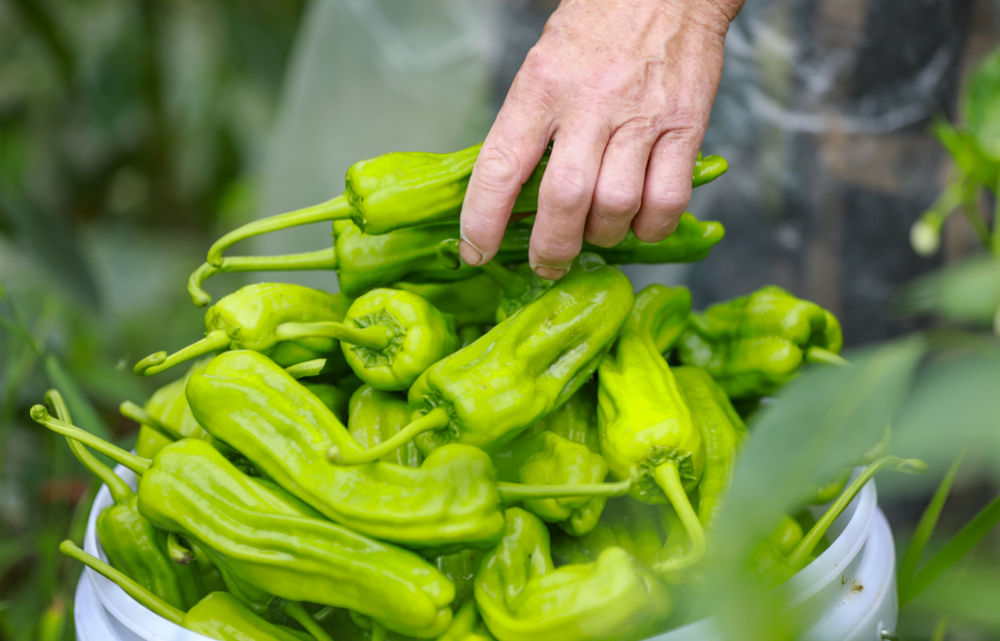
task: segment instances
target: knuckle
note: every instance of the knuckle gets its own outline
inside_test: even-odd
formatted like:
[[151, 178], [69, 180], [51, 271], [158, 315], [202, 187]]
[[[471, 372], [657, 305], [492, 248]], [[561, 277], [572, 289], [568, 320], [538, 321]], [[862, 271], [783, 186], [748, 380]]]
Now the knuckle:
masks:
[[593, 187], [588, 182], [586, 174], [582, 169], [573, 167], [548, 168], [544, 177], [547, 200], [558, 208], [565, 209], [574, 209], [584, 206], [593, 193]]
[[632, 225], [632, 229], [638, 239], [644, 242], [653, 243], [659, 242], [666, 238], [675, 230], [679, 216], [670, 216], [660, 215], [643, 216], [642, 219]]
[[478, 174], [478, 178], [488, 186], [495, 188], [504, 188], [516, 185], [520, 186], [520, 164], [514, 152], [507, 148], [493, 146], [482, 150], [476, 163], [474, 171]]
[[599, 185], [595, 193], [592, 211], [603, 217], [618, 220], [634, 216], [639, 209], [641, 202], [641, 192], [635, 189], [630, 189], [623, 186], [603, 187]]

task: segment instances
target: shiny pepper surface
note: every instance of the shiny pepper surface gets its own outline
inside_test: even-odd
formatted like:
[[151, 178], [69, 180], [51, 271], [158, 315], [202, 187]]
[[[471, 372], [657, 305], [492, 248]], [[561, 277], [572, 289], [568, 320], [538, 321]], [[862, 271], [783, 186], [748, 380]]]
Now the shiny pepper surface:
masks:
[[457, 326], [494, 324], [501, 289], [488, 274], [479, 274], [460, 281], [448, 283], [421, 283], [399, 282], [392, 285], [393, 288], [400, 289], [420, 295], [442, 312], [453, 315]]
[[219, 566], [250, 584], [282, 598], [350, 608], [380, 620], [387, 628], [425, 638], [438, 635], [450, 624], [451, 613], [447, 606], [454, 597], [454, 587], [443, 575], [413, 553], [378, 542], [324, 520], [311, 509], [269, 484], [244, 476], [207, 443], [188, 439], [162, 449], [139, 483], [139, 505], [141, 513], [164, 530], [182, 533], [220, 560]]
[[550, 556], [548, 531], [537, 517], [521, 509], [511, 508], [506, 511], [506, 533], [500, 545], [484, 558], [476, 578], [475, 593], [479, 609], [490, 631], [499, 641], [624, 641], [640, 638], [654, 623], [668, 616], [671, 606], [669, 594], [657, 580], [641, 571], [621, 548], [610, 548], [601, 553], [595, 563], [567, 565], [555, 570]]
[[[125, 573], [146, 590], [176, 608], [186, 609], [198, 601], [204, 594], [202, 581], [195, 568], [175, 563], [168, 554], [166, 533], [158, 529], [138, 512], [137, 496], [121, 478], [99, 460], [83, 445], [71, 439], [67, 439], [73, 453], [80, 462], [107, 486], [114, 504], [99, 513], [96, 524], [98, 539], [114, 567]], [[68, 422], [72, 420], [66, 405], [58, 391], [50, 390], [45, 397], [60, 420]]]
[[[388, 286], [399, 281], [415, 283], [442, 283], [462, 280], [482, 273], [479, 268], [463, 265], [456, 269], [442, 263], [438, 257], [437, 245], [448, 240], [458, 240], [460, 231], [458, 223], [440, 223], [407, 228], [381, 235], [366, 234], [358, 227], [348, 222], [334, 224], [338, 279], [341, 291], [347, 296], [356, 297], [374, 288]], [[526, 259], [532, 227], [522, 223], [512, 223], [507, 227], [496, 258], [502, 262]]]
[[[520, 443], [513, 448], [514, 463], [517, 467], [517, 481], [531, 485], [555, 485], [601, 483], [609, 471], [602, 455], [590, 451], [587, 446], [567, 439], [551, 431], [544, 431]], [[569, 533], [579, 536], [591, 530], [596, 525], [607, 498], [582, 496], [556, 499], [523, 500], [524, 508], [549, 523], [557, 523]]]
[[286, 366], [310, 360], [339, 354], [339, 345], [336, 340], [324, 337], [305, 337], [286, 340], [282, 335], [282, 325], [321, 322], [338, 322], [343, 320], [350, 302], [341, 294], [332, 294], [297, 285], [274, 283], [262, 283], [245, 287], [221, 299], [206, 312], [206, 338], [171, 355], [161, 351], [140, 361], [135, 368], [136, 374], [151, 375], [165, 370], [187, 360], [223, 349], [250, 349], [270, 355], [276, 362]]
[[704, 470], [698, 486], [699, 498], [698, 511], [699, 519], [704, 527], [709, 527], [722, 507], [722, 500], [728, 492], [739, 448], [747, 433], [745, 425], [720, 387], [704, 369], [691, 367], [676, 367], [672, 371], [693, 418], [702, 435], [705, 452]]
[[830, 356], [839, 353], [843, 343], [840, 325], [833, 315], [814, 303], [798, 299], [777, 286], [767, 286], [750, 295], [715, 305], [698, 314], [692, 314], [688, 328], [678, 342], [677, 355], [682, 363], [704, 368], [717, 380], [725, 392], [733, 399], [754, 399], [771, 394], [795, 375], [805, 360], [830, 360]]
[[409, 391], [409, 402], [417, 417], [438, 408], [445, 408], [448, 420], [446, 428], [417, 436], [417, 441], [422, 451], [429, 452], [447, 443], [456, 441], [484, 448], [501, 446], [566, 402], [591, 375], [624, 321], [633, 300], [631, 283], [619, 269], [608, 265], [597, 255], [584, 253], [578, 256], [567, 275], [541, 296], [496, 326], [476, 341], [434, 365], [421, 376]]
[[602, 363], [599, 370], [599, 415], [602, 451], [613, 475], [620, 479], [633, 478], [632, 497], [648, 503], [670, 503], [678, 513], [692, 541], [692, 550], [689, 556], [671, 562], [671, 567], [690, 565], [702, 557], [705, 550], [704, 530], [686, 494], [696, 488], [705, 467], [704, 440], [671, 370], [658, 349], [656, 342], [660, 323], [669, 322], [662, 312], [674, 306], [678, 291], [661, 285], [651, 285], [639, 293], [623, 330], [612, 352]]
[[151, 458], [161, 449], [169, 443], [182, 438], [203, 438], [205, 433], [195, 420], [188, 405], [185, 393], [187, 381], [193, 374], [203, 370], [209, 360], [205, 359], [192, 365], [184, 377], [168, 384], [155, 391], [144, 406], [146, 414], [161, 426], [167, 428], [171, 433], [169, 438], [156, 428], [146, 423], [141, 423], [140, 431], [135, 450], [140, 457]]
[[[404, 396], [396, 393], [380, 391], [366, 384], [356, 390], [351, 397], [349, 409], [348, 428], [351, 435], [363, 448], [368, 449], [395, 435], [410, 422], [410, 410]], [[380, 461], [418, 469], [423, 462], [423, 457], [414, 442], [410, 442], [382, 457]]]
[[313, 636], [271, 623], [255, 614], [233, 595], [225, 592], [213, 592], [207, 595], [186, 612], [159, 598], [134, 581], [128, 576], [116, 571], [68, 541], [64, 541], [59, 547], [63, 554], [80, 561], [117, 584], [130, 596], [152, 612], [188, 630], [218, 641], [317, 641]]
[[493, 468], [489, 457], [480, 450], [466, 446], [448, 447], [429, 457], [418, 470], [382, 463], [353, 466], [329, 465], [325, 456], [332, 444], [349, 454], [365, 452], [327, 407], [278, 366], [256, 351], [225, 352], [211, 362], [203, 374], [192, 377], [186, 393], [196, 418], [213, 437], [234, 446], [274, 481], [331, 519], [364, 534], [412, 547], [433, 548], [459, 545], [463, 547], [492, 545], [502, 535], [503, 521]]
[[724, 238], [725, 230], [721, 223], [713, 221], [701, 221], [691, 214], [686, 212], [680, 217], [676, 230], [669, 236], [658, 243], [649, 243], [639, 240], [630, 230], [622, 241], [609, 248], [603, 248], [584, 242], [583, 251], [590, 251], [600, 254], [608, 263], [625, 264], [633, 264], [687, 263], [700, 261], [707, 257], [711, 249]]
[[357, 376], [379, 390], [396, 391], [408, 389], [419, 376], [434, 363], [455, 351], [459, 346], [453, 317], [442, 313], [420, 296], [406, 291], [381, 288], [368, 292], [352, 303], [344, 320], [344, 325], [361, 330], [374, 327], [383, 328], [388, 336], [388, 343], [385, 347], [354, 344], [345, 337], [341, 338], [343, 353], [348, 364]]

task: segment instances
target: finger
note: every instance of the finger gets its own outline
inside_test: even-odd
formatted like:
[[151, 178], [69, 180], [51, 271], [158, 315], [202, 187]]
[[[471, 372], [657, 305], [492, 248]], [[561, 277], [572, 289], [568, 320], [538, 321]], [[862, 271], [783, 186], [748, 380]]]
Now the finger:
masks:
[[637, 213], [641, 204], [646, 171], [651, 151], [656, 139], [648, 129], [622, 127], [612, 136], [603, 157], [585, 230], [585, 240], [599, 246], [610, 247], [618, 243], [626, 236], [633, 218]]
[[560, 127], [555, 139], [547, 168], [540, 184], [538, 208], [529, 248], [529, 261], [533, 270], [541, 277], [554, 280], [563, 276], [580, 250], [585, 226], [602, 160], [610, 135], [610, 127], [595, 118], [576, 122], [570, 121]]
[[639, 239], [648, 242], [659, 242], [673, 232], [690, 199], [692, 189], [691, 178], [701, 137], [688, 130], [663, 133], [653, 147], [646, 172], [642, 201], [638, 212], [632, 221], [631, 228]]
[[479, 154], [470, 179], [461, 214], [461, 240], [459, 250], [463, 260], [469, 265], [479, 265], [492, 259], [499, 247], [518, 193], [540, 160], [548, 144], [552, 128], [552, 117], [540, 102], [519, 98], [512, 89]]

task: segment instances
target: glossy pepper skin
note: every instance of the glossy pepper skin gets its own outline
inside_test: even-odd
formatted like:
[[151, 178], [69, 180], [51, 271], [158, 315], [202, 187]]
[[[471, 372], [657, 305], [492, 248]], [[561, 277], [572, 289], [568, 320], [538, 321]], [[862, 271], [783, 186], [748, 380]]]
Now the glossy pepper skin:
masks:
[[640, 638], [655, 622], [669, 615], [671, 601], [666, 589], [655, 579], [638, 568], [622, 548], [610, 548], [601, 553], [594, 563], [567, 565], [555, 570], [550, 556], [548, 531], [538, 518], [517, 507], [506, 510], [506, 534], [498, 547], [485, 557], [476, 578], [475, 593], [478, 607], [491, 633], [500, 641], [624, 641]]
[[704, 369], [690, 367], [678, 367], [671, 370], [694, 420], [700, 431], [704, 445], [705, 457], [704, 469], [698, 487], [698, 517], [705, 529], [710, 526], [721, 509], [723, 500], [729, 489], [738, 451], [747, 433], [745, 425], [720, 387]]
[[[365, 449], [375, 446], [396, 434], [409, 423], [410, 409], [405, 397], [397, 393], [380, 391], [369, 385], [364, 385], [356, 390], [351, 397], [347, 425], [351, 436]], [[410, 442], [380, 458], [382, 462], [395, 464], [411, 468], [419, 468], [423, 462], [423, 456], [414, 443]]]
[[[463, 265], [455, 269], [439, 260], [436, 246], [448, 240], [458, 240], [460, 232], [458, 223], [447, 222], [406, 228], [381, 235], [364, 234], [361, 229], [349, 222], [338, 222], [334, 226], [338, 278], [341, 291], [348, 296], [356, 297], [374, 288], [388, 286], [399, 281], [415, 283], [445, 283], [463, 280], [481, 273], [479, 268]], [[496, 258], [503, 262], [526, 259], [532, 226], [522, 223], [512, 223], [507, 227]]]
[[357, 376], [377, 389], [385, 391], [398, 391], [408, 389], [419, 376], [434, 363], [453, 352], [459, 347], [454, 318], [441, 312], [419, 295], [401, 290], [379, 288], [366, 293], [353, 302], [344, 320], [344, 325], [360, 329], [379, 327], [384, 329], [389, 338], [386, 346], [382, 347], [354, 344], [342, 338], [341, 343], [345, 359]]
[[[102, 463], [83, 445], [71, 439], [67, 439], [74, 456], [107, 486], [115, 504], [101, 511], [95, 523], [99, 541], [113, 566], [130, 577], [145, 589], [176, 608], [186, 609], [198, 601], [204, 594], [201, 578], [194, 568], [174, 563], [167, 550], [167, 535], [156, 528], [138, 512], [137, 497], [130, 487], [109, 468]], [[51, 389], [45, 397], [59, 419], [69, 423], [72, 419], [59, 392]]]
[[386, 628], [422, 638], [438, 637], [450, 625], [454, 586], [438, 570], [413, 553], [366, 537], [321, 518], [317, 512], [270, 482], [245, 476], [208, 443], [188, 438], [165, 447], [150, 463], [71, 425], [51, 418], [43, 406], [32, 407], [32, 418], [52, 430], [91, 446], [139, 474], [139, 512], [162, 530], [178, 533], [208, 554], [222, 572], [283, 599], [348, 608], [373, 618]]
[[578, 256], [568, 274], [544, 294], [492, 329], [475, 342], [433, 365], [410, 388], [408, 398], [415, 417], [424, 415], [439, 407], [447, 412], [447, 427], [417, 437], [418, 446], [426, 453], [452, 441], [488, 448], [501, 446], [566, 402], [591, 375], [624, 321], [633, 300], [631, 283], [620, 270], [607, 264], [597, 255], [584, 253]]
[[391, 287], [418, 294], [442, 312], [454, 316], [456, 326], [495, 324], [496, 309], [500, 295], [500, 288], [489, 275], [480, 273], [460, 281], [448, 283], [420, 283], [402, 282], [394, 283]]
[[692, 554], [674, 565], [692, 563], [704, 554], [704, 531], [686, 494], [694, 490], [701, 478], [705, 467], [705, 451], [704, 440], [672, 372], [657, 348], [658, 325], [666, 321], [662, 311], [673, 306], [678, 292], [662, 285], [650, 285], [636, 296], [635, 303], [611, 354], [600, 364], [598, 408], [602, 452], [613, 475], [620, 479], [633, 478], [631, 496], [646, 503], [670, 503], [676, 510], [692, 540]]
[[725, 392], [734, 400], [751, 400], [772, 394], [778, 387], [793, 378], [806, 360], [835, 360], [843, 344], [840, 325], [833, 315], [814, 303], [798, 299], [777, 286], [767, 286], [750, 295], [712, 306], [701, 313], [692, 314], [688, 327], [677, 344], [677, 355], [681, 363], [704, 368], [717, 380]]
[[[160, 429], [140, 421], [140, 431], [136, 446], [137, 455], [151, 459], [158, 451], [171, 442], [183, 438], [204, 438], [205, 434], [192, 415], [185, 396], [185, 389], [188, 379], [195, 373], [202, 371], [209, 360], [205, 359], [193, 364], [184, 377], [168, 384], [156, 390], [146, 403], [144, 409], [147, 415], [158, 422]], [[170, 439], [161, 432], [164, 427], [171, 432]]]
[[181, 362], [216, 351], [226, 349], [251, 349], [265, 353], [284, 366], [324, 357], [339, 355], [339, 343], [334, 339], [322, 337], [304, 337], [287, 340], [282, 337], [282, 325], [317, 322], [339, 322], [343, 320], [350, 302], [341, 294], [332, 294], [297, 285], [274, 283], [262, 283], [247, 286], [221, 299], [206, 312], [206, 338], [170, 355], [165, 352], [158, 352], [140, 361], [134, 369], [138, 375], [151, 375], [163, 371]]
[[347, 454], [365, 452], [327, 407], [278, 366], [258, 352], [238, 351], [221, 353], [206, 368], [205, 372], [190, 379], [186, 394], [196, 418], [215, 439], [239, 446], [239, 451], [282, 487], [336, 522], [373, 537], [419, 548], [490, 546], [502, 535], [503, 521], [493, 467], [488, 456], [478, 449], [465, 446], [449, 447], [427, 458], [419, 470], [381, 463], [358, 466], [330, 466], [325, 452], [334, 444]]
[[[593, 452], [585, 445], [571, 441], [551, 431], [544, 431], [518, 444], [513, 449], [514, 463], [517, 467], [517, 481], [524, 484], [539, 485], [588, 484], [603, 482], [608, 472], [608, 467], [602, 456]], [[582, 496], [556, 499], [523, 500], [523, 508], [550, 523], [557, 523], [569, 533], [578, 536], [590, 531], [597, 523], [607, 498]]]
[[584, 242], [582, 250], [599, 253], [608, 263], [623, 264], [637, 263], [641, 264], [684, 263], [697, 262], [707, 257], [711, 249], [724, 238], [725, 230], [721, 223], [713, 221], [701, 221], [691, 214], [686, 212], [680, 218], [677, 227], [673, 233], [665, 239], [656, 243], [648, 243], [640, 240], [630, 231], [621, 242], [611, 248], [603, 248]]
[[212, 592], [199, 601], [186, 612], [162, 600], [131, 579], [96, 559], [68, 541], [64, 541], [59, 547], [63, 554], [80, 561], [119, 585], [131, 597], [156, 614], [186, 629], [219, 641], [316, 641], [313, 636], [271, 623], [255, 614], [233, 595], [225, 592]]

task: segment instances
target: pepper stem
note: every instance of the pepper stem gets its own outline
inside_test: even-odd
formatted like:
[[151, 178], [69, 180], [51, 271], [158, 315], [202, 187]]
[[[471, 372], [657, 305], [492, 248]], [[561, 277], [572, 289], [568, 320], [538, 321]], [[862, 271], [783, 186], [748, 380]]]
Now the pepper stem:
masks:
[[318, 270], [334, 270], [337, 266], [335, 249], [331, 247], [323, 250], [293, 254], [273, 256], [237, 256], [224, 258], [221, 265], [214, 266], [206, 262], [191, 274], [188, 283], [188, 292], [195, 305], [205, 308], [213, 299], [201, 286], [209, 278], [220, 273], [256, 271], [295, 271]]
[[443, 429], [450, 423], [450, 417], [444, 408], [436, 408], [412, 422], [388, 439], [369, 449], [353, 454], [345, 454], [335, 445], [330, 447], [327, 452], [327, 458], [330, 463], [341, 465], [359, 465], [373, 462], [403, 446], [422, 433]]
[[305, 628], [308, 633], [315, 637], [316, 641], [334, 641], [326, 632], [298, 601], [287, 601], [283, 604], [282, 611]]
[[130, 401], [125, 401], [120, 404], [119, 409], [121, 415], [153, 429], [171, 440], [175, 441], [184, 437], [173, 430], [168, 426], [148, 413], [145, 409]]
[[362, 328], [343, 323], [330, 321], [303, 323], [289, 322], [278, 325], [274, 332], [275, 336], [281, 340], [293, 340], [312, 337], [324, 337], [337, 339], [344, 343], [379, 350], [387, 348], [391, 341], [391, 332], [382, 325], [373, 325]]
[[371, 637], [372, 641], [386, 641], [387, 637], [387, 631], [386, 627], [377, 621], [373, 620], [372, 623], [372, 635]]
[[221, 268], [224, 260], [223, 255], [224, 251], [241, 240], [276, 231], [318, 222], [341, 220], [350, 217], [351, 211], [346, 195], [342, 195], [320, 204], [248, 223], [226, 234], [212, 245], [207, 254], [208, 265]]
[[[110, 469], [96, 458], [84, 445], [71, 438], [66, 438], [67, 442], [75, 457], [107, 486], [115, 504], [123, 504], [132, 497], [133, 493], [130, 487]], [[68, 408], [58, 390], [52, 389], [45, 393], [45, 402], [52, 407], [59, 420], [66, 422], [72, 421]]]
[[527, 280], [513, 271], [503, 266], [494, 259], [480, 266], [482, 270], [490, 276], [497, 284], [508, 298], [515, 298], [521, 296], [527, 291], [529, 284]]
[[295, 379], [299, 379], [307, 377], [317, 376], [321, 374], [327, 363], [327, 359], [316, 359], [296, 364], [285, 368], [286, 372]]
[[654, 479], [659, 487], [664, 491], [686, 531], [691, 542], [691, 550], [685, 555], [658, 563], [654, 568], [661, 572], [670, 572], [685, 569], [690, 567], [702, 559], [707, 549], [706, 539], [703, 527], [691, 504], [683, 485], [677, 466], [671, 462], [657, 466], [653, 471]]
[[813, 346], [808, 349], [805, 356], [806, 361], [812, 363], [822, 363], [840, 366], [845, 366], [850, 365], [848, 361], [840, 356], [828, 350], [817, 346]]
[[36, 422], [57, 433], [80, 442], [117, 462], [139, 475], [145, 473], [150, 467], [150, 460], [135, 455], [104, 440], [99, 438], [80, 428], [52, 417], [43, 405], [34, 405], [30, 411], [31, 418]]
[[922, 461], [915, 459], [903, 459], [893, 456], [883, 456], [870, 464], [847, 488], [836, 501], [816, 523], [803, 538], [788, 557], [788, 561], [791, 567], [797, 571], [804, 567], [806, 561], [833, 522], [847, 507], [864, 486], [880, 471], [886, 468], [913, 474], [923, 474], [927, 469], [927, 465]]
[[225, 330], [215, 330], [208, 333], [206, 337], [172, 354], [162, 351], [158, 352], [146, 357], [137, 363], [134, 368], [135, 375], [150, 376], [161, 372], [187, 361], [209, 353], [228, 348], [232, 341]]
[[172, 561], [184, 565], [189, 565], [195, 558], [195, 554], [191, 547], [174, 532], [170, 532], [167, 536], [167, 552]]
[[631, 480], [627, 479], [623, 481], [614, 483], [571, 484], [555, 485], [533, 485], [514, 483], [498, 482], [497, 487], [503, 504], [510, 504], [521, 500], [540, 499], [551, 499], [588, 496], [597, 497], [601, 496], [608, 497], [622, 496], [628, 493], [631, 488]]
[[185, 613], [150, 592], [126, 575], [82, 550], [71, 541], [65, 539], [59, 547], [61, 553], [82, 563], [117, 584], [123, 591], [148, 609], [175, 624], [182, 625]]

